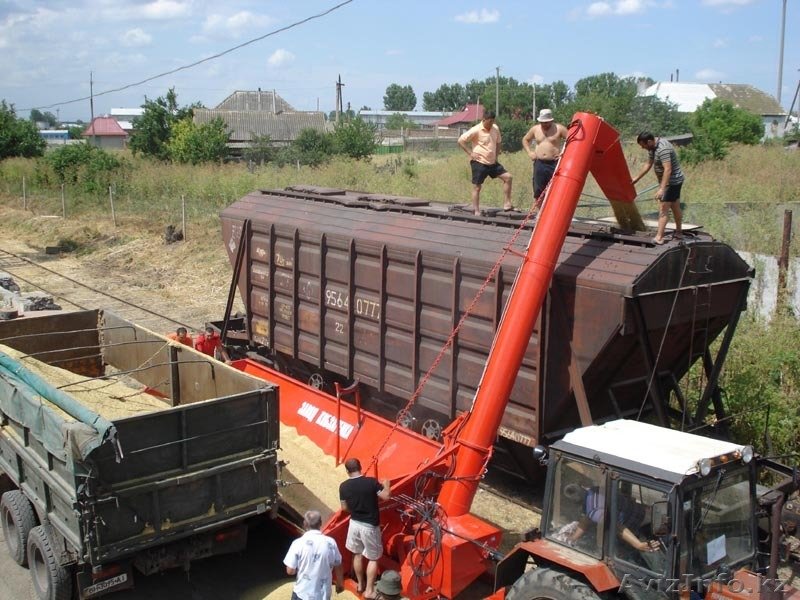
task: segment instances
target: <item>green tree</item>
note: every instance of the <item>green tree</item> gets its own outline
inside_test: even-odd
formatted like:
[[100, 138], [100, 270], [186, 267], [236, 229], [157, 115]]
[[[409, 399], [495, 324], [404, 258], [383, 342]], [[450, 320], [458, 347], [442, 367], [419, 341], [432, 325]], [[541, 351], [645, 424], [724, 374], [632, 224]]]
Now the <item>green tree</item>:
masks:
[[637, 79], [632, 77], [622, 78], [610, 72], [584, 78], [575, 83], [575, 95], [573, 101], [559, 111], [559, 117], [563, 117], [565, 113], [569, 113], [568, 119], [575, 112], [590, 112], [600, 115], [608, 122], [620, 131], [631, 131], [634, 127], [631, 121], [631, 110], [634, 99], [637, 95]]
[[357, 159], [367, 158], [375, 152], [376, 145], [375, 140], [375, 127], [358, 118], [347, 121], [343, 121], [335, 125], [333, 137], [335, 152]]
[[13, 106], [2, 100], [0, 104], [0, 160], [11, 157], [34, 157], [43, 155], [46, 147], [46, 142], [40, 135], [34, 123], [28, 120], [18, 119]]
[[465, 107], [468, 102], [467, 92], [464, 86], [455, 82], [454, 84], [442, 84], [435, 92], [423, 92], [423, 110], [428, 111], [450, 111], [454, 112], [459, 111]]
[[677, 110], [677, 105], [667, 101], [662, 100], [655, 96], [638, 96], [633, 99], [628, 120], [634, 130], [622, 132], [628, 135], [642, 131], [649, 131], [657, 135], [667, 136], [686, 133], [690, 130], [688, 117]]
[[502, 137], [502, 151], [505, 153], [516, 152], [522, 149], [522, 139], [529, 129], [531, 125], [530, 121], [522, 119], [514, 119], [502, 117], [498, 120], [498, 127], [500, 128]]
[[385, 110], [396, 111], [412, 111], [417, 103], [417, 99], [412, 87], [409, 85], [404, 86], [394, 83], [386, 87], [386, 92], [383, 98], [384, 106]]
[[178, 107], [176, 94], [174, 88], [170, 88], [165, 97], [159, 97], [155, 100], [146, 100], [143, 106], [144, 110], [143, 115], [134, 119], [134, 130], [130, 137], [128, 145], [134, 154], [140, 154], [164, 160], [169, 160], [168, 144], [171, 134], [172, 126], [193, 114], [193, 109], [199, 107], [199, 103], [183, 108]]
[[90, 193], [105, 192], [123, 166], [123, 161], [113, 154], [89, 144], [70, 144], [54, 149], [45, 156], [45, 161], [55, 174], [58, 181], [62, 183], [76, 184], [85, 191]]
[[168, 155], [172, 161], [180, 163], [199, 164], [209, 162], [218, 162], [224, 159], [228, 154], [226, 125], [221, 118], [216, 118], [208, 123], [196, 125], [189, 116], [172, 125], [170, 138], [167, 144]]
[[316, 166], [329, 161], [334, 152], [334, 140], [331, 134], [323, 132], [310, 128], [306, 128], [301, 131], [286, 152], [282, 153], [281, 163], [299, 163], [303, 165]]
[[30, 121], [37, 123], [44, 123], [47, 128], [55, 128], [58, 124], [58, 120], [55, 115], [49, 112], [45, 112], [43, 113], [37, 109], [32, 109], [30, 113]]
[[256, 135], [251, 133], [251, 141], [250, 146], [244, 149], [243, 154], [244, 158], [255, 163], [262, 165], [273, 161], [276, 154], [276, 149], [273, 144], [269, 135]]
[[692, 116], [691, 125], [694, 132], [705, 133], [717, 139], [727, 143], [757, 144], [765, 134], [760, 117], [743, 109], [735, 107], [730, 101], [716, 98], [705, 100]]
[[396, 130], [403, 129], [418, 129], [419, 127], [416, 123], [412, 121], [403, 113], [395, 113], [388, 117], [385, 124], [386, 129]]
[[82, 139], [82, 135], [86, 128], [85, 126], [81, 125], [75, 125], [77, 126], [72, 126], [68, 128], [69, 139], [79, 140]]

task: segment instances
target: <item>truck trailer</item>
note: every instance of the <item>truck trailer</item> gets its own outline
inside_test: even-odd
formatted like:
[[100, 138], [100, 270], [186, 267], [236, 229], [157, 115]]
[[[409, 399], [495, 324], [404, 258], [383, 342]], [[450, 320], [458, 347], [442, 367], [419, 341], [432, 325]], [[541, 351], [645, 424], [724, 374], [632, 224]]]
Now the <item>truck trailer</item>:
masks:
[[279, 429], [277, 388], [104, 310], [27, 316], [0, 323], [0, 473], [2, 526], [9, 551], [15, 562], [30, 569], [33, 598], [45, 600], [95, 597], [133, 586], [133, 568], [145, 574], [188, 565], [195, 559], [245, 549], [249, 522], [260, 515], [275, 515], [279, 507]]

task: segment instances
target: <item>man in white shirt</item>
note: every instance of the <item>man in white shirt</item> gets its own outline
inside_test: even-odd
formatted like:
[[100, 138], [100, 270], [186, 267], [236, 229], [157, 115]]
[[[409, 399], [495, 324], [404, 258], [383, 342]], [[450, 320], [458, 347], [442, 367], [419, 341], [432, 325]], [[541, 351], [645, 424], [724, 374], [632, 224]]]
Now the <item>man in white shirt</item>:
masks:
[[312, 510], [305, 512], [303, 524], [305, 532], [301, 537], [293, 541], [284, 559], [287, 575], [297, 575], [292, 594], [292, 600], [331, 600], [332, 570], [336, 573], [336, 590], [339, 594], [343, 589], [342, 557], [334, 539], [323, 534], [320, 530], [322, 522], [321, 514], [317, 511]]

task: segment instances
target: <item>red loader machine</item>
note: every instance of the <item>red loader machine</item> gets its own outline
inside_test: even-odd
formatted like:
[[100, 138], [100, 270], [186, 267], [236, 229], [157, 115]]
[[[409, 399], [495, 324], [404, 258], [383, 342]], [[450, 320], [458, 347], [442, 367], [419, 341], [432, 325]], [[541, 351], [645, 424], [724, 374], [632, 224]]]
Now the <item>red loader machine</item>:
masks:
[[[756, 489], [756, 463], [749, 448], [629, 421], [615, 421], [602, 427], [590, 426], [575, 431], [553, 447], [548, 465], [548, 479], [543, 521], [544, 539], [521, 543], [498, 565], [495, 596], [518, 599], [627, 597], [636, 598], [789, 598], [776, 583], [779, 529], [761, 526], [771, 501], [773, 510], [796, 483], [790, 471], [777, 469], [783, 486], [763, 494]], [[605, 195], [618, 202], [632, 202], [636, 195], [616, 131], [598, 116], [577, 112], [570, 126], [568, 140], [543, 204], [499, 325], [471, 409], [459, 415], [444, 431], [442, 445], [421, 441], [420, 435], [385, 424], [377, 434], [373, 420], [358, 410], [333, 400], [323, 422], [331, 421], [330, 434], [320, 446], [340, 460], [349, 455], [374, 456], [367, 473], [392, 478], [392, 497], [380, 506], [384, 552], [380, 567], [397, 569], [402, 575], [404, 594], [415, 600], [457, 597], [497, 560], [502, 531], [470, 514], [471, 504], [488, 464], [503, 415], [588, 174], [592, 173]], [[636, 503], [649, 509], [648, 525], [662, 556], [660, 566], [616, 554], [622, 493], [637, 487]], [[314, 407], [314, 423], [324, 395], [249, 359], [235, 362], [235, 367], [280, 381], [283, 423], [305, 422], [284, 412], [291, 405], [297, 413]], [[592, 489], [604, 514], [598, 528], [582, 537], [589, 550], [574, 542], [562, 529], [576, 521], [584, 499], [568, 510], [560, 504]], [[758, 532], [766, 531], [771, 545], [768, 550], [771, 581], [744, 595], [742, 590], [760, 578], [756, 574], [765, 562]], [[350, 516], [340, 511], [324, 527], [343, 549]], [[658, 437], [660, 451], [643, 459], [636, 452], [643, 442]], [[693, 571], [702, 583], [670, 587], [670, 582]], [[670, 452], [684, 446], [692, 449], [679, 460], [669, 460]], [[409, 472], [397, 467], [399, 460], [418, 465]], [[321, 441], [319, 432], [298, 428], [299, 432]], [[561, 469], [568, 461], [576, 475], [570, 479]], [[662, 431], [679, 436], [659, 438], [654, 432]], [[585, 433], [600, 429], [605, 435]], [[351, 558], [345, 551], [346, 569]]]

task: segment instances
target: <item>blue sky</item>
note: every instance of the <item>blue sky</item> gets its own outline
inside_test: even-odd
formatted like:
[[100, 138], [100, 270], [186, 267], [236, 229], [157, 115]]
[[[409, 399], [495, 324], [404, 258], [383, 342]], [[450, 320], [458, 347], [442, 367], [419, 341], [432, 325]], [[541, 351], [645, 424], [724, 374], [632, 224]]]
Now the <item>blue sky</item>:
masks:
[[[95, 115], [108, 113], [111, 108], [140, 106], [146, 97], [163, 96], [170, 87], [175, 87], [180, 105], [198, 101], [211, 108], [235, 90], [273, 89], [298, 110], [334, 109], [336, 78], [342, 75], [344, 105], [382, 109], [386, 87], [391, 84], [412, 85], [422, 110], [422, 95], [444, 83], [461, 83], [493, 77], [498, 66], [501, 74], [521, 81], [543, 83], [562, 80], [571, 86], [584, 77], [604, 72], [648, 76], [665, 82], [678, 71], [681, 82], [749, 83], [776, 97], [782, 0], [658, 0], [550, 1], [353, 0], [327, 15], [268, 37], [219, 58], [133, 88], [95, 97]], [[89, 101], [50, 106], [89, 95], [89, 72], [93, 72], [95, 94], [123, 86], [187, 65], [335, 7], [343, 0], [0, 0], [0, 98], [14, 104], [22, 117], [34, 106], [55, 113], [63, 120], [89, 119]], [[782, 105], [789, 108], [800, 74], [800, 1], [788, 0], [785, 36]]]

